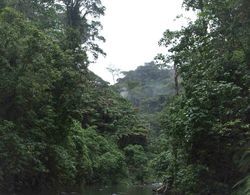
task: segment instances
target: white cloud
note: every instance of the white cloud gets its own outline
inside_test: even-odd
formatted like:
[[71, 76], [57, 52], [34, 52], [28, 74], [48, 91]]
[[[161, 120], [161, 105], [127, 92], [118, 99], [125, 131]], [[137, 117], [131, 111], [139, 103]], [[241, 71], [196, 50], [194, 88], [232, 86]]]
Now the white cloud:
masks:
[[[168, 29], [176, 30], [186, 23], [184, 20], [180, 20], [174, 21], [176, 16], [184, 12], [185, 11], [181, 8], [182, 0], [103, 0], [103, 3], [106, 7], [106, 14], [101, 21], [104, 28], [102, 34], [106, 39], [106, 43], [100, 45], [107, 54], [106, 58], [100, 57], [98, 61], [94, 64], [90, 65], [90, 69], [105, 80], [112, 82], [112, 77], [105, 67], [112, 65], [122, 70], [131, 70], [136, 68], [137, 66], [142, 65], [146, 62], [153, 60], [156, 54], [163, 50], [158, 47], [158, 42], [165, 30]], [[189, 14], [191, 17], [195, 14]]]

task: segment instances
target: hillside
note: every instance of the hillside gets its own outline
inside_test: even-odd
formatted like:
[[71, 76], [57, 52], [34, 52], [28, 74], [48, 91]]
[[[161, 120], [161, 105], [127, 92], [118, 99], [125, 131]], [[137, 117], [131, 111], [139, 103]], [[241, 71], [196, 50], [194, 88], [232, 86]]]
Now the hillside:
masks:
[[173, 75], [172, 70], [168, 69], [160, 69], [153, 63], [155, 62], [145, 63], [145, 66], [139, 66], [135, 71], [122, 72], [125, 76], [117, 81], [119, 82], [114, 86], [122, 96], [130, 101], [134, 106], [138, 108], [141, 113], [150, 113], [159, 111], [162, 109], [162, 105], [168, 97], [174, 95], [173, 80]]
[[141, 117], [145, 120], [148, 121], [151, 129], [157, 131], [159, 130], [158, 123], [156, 118], [158, 118], [158, 114], [163, 108], [169, 98], [174, 95], [173, 71], [170, 69], [162, 69], [153, 62], [145, 63], [144, 66], [140, 66], [135, 70], [130, 71], [126, 72], [123, 72], [124, 76], [123, 78], [118, 79], [118, 81], [115, 85], [116, 90], [120, 93], [121, 96], [129, 100], [139, 112]]

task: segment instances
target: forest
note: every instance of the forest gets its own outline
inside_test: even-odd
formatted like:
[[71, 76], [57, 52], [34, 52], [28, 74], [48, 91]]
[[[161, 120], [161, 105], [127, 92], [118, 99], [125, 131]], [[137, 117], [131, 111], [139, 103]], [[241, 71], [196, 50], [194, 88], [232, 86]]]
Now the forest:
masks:
[[167, 28], [159, 42], [159, 46], [165, 49], [165, 53], [158, 54], [154, 59], [133, 71], [123, 72], [123, 77], [118, 79], [116, 84], [111, 85], [88, 69], [89, 65], [100, 56], [106, 54], [98, 44], [106, 39], [101, 34], [102, 25], [99, 18], [105, 16], [105, 8], [100, 0], [0, 0], [0, 193], [15, 194], [31, 191], [35, 193], [44, 189], [52, 189], [54, 194], [65, 191], [97, 185], [147, 185], [158, 181], [165, 188], [163, 194], [188, 195], [250, 195], [250, 0], [183, 0], [183, 8], [196, 12], [196, 18], [178, 31], [172, 31]]

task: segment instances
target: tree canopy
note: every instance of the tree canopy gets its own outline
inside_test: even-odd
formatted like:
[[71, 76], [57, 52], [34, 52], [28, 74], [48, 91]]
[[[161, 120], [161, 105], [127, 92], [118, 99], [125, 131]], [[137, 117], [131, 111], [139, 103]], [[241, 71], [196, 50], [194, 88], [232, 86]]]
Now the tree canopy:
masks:
[[[87, 69], [89, 62], [88, 52], [93, 52], [95, 56], [103, 51], [95, 44], [95, 39], [103, 39], [99, 34], [97, 17], [104, 14], [104, 8], [98, 0], [96, 1], [63, 1], [59, 3], [52, 1], [1, 1], [0, 18], [0, 80], [0, 165], [0, 191], [16, 191], [28, 189], [37, 189], [45, 187], [62, 189], [77, 185], [97, 183], [116, 183], [132, 174], [128, 168], [130, 166], [126, 161], [126, 153], [119, 144], [124, 135], [140, 135], [144, 143], [137, 142], [133, 143], [145, 145], [147, 137], [147, 130], [141, 123], [133, 107], [110, 88], [108, 84]], [[92, 19], [88, 20], [87, 15], [91, 15]]]
[[111, 86], [88, 69], [89, 63], [105, 53], [97, 44], [98, 40], [105, 41], [100, 32], [102, 27], [99, 18], [104, 15], [105, 9], [100, 0], [1, 0], [0, 5], [0, 159], [0, 192], [13, 193], [29, 189], [34, 190], [45, 188], [61, 190], [83, 185], [102, 184], [116, 184], [123, 181], [142, 184], [156, 180], [162, 180], [168, 193], [183, 194], [236, 194], [250, 194], [250, 162], [249, 154], [250, 132], [250, 13], [250, 1], [246, 0], [183, 0], [183, 7], [197, 11], [197, 17], [186, 26], [177, 31], [166, 30], [158, 44], [167, 50], [156, 57], [156, 62], [151, 62], [139, 67], [134, 71], [123, 72], [124, 77], [119, 79], [117, 84]]

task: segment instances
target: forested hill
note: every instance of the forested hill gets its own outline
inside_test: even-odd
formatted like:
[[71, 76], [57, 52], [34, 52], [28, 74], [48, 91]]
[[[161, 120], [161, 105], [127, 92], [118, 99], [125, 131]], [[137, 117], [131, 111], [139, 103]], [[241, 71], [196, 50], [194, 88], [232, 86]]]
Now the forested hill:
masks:
[[153, 62], [145, 63], [144, 66], [139, 66], [135, 71], [122, 72], [125, 76], [117, 80], [119, 81], [115, 85], [116, 90], [125, 98], [127, 99], [138, 109], [140, 113], [152, 113], [161, 111], [166, 101], [169, 97], [173, 96], [174, 92], [174, 88], [173, 69], [161, 68]]

